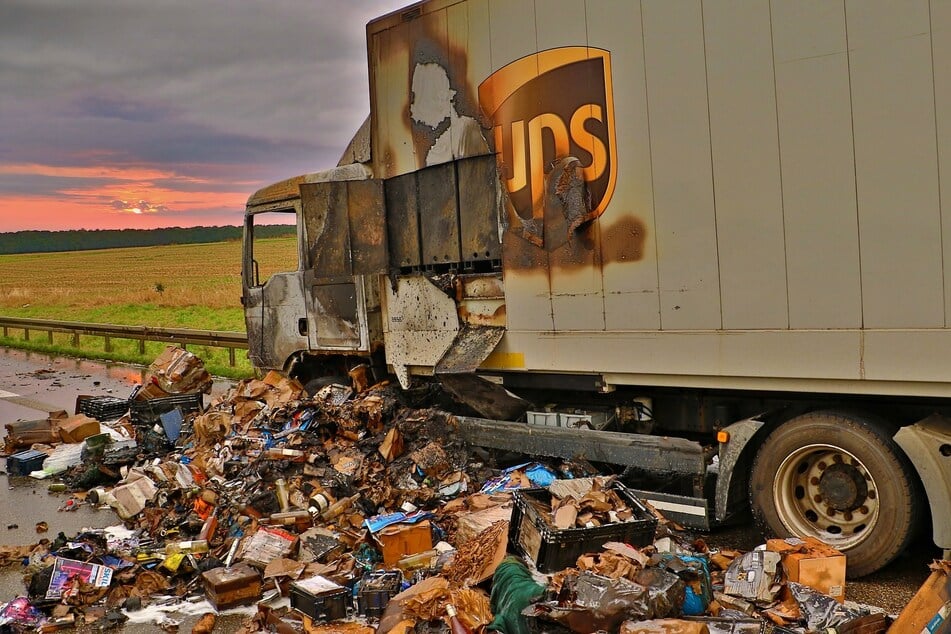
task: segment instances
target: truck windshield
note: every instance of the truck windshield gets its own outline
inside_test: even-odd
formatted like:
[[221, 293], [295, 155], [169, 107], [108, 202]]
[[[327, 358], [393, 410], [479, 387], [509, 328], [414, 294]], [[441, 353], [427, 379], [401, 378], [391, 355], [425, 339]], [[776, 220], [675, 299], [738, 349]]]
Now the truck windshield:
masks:
[[246, 271], [246, 280], [250, 286], [262, 286], [272, 276], [277, 273], [295, 271], [299, 269], [298, 244], [296, 236], [296, 211], [292, 209], [253, 213], [247, 216], [245, 235], [246, 263], [250, 264], [250, 270]]

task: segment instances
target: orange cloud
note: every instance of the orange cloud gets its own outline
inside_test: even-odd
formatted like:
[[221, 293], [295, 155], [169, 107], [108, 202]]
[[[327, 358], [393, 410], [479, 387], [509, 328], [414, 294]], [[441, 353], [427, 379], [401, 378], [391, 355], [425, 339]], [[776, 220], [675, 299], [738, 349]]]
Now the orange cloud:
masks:
[[[244, 190], [241, 183], [191, 176], [147, 166], [94, 165], [88, 166], [54, 166], [38, 164], [0, 164], [0, 174], [66, 179], [66, 186], [61, 182], [55, 192], [45, 191], [32, 196], [22, 195], [0, 196], [0, 230], [95, 228], [149, 228], [175, 225], [186, 226], [205, 224], [240, 224], [246, 196], [258, 186], [249, 182]], [[236, 184], [242, 191], [216, 191], [216, 186], [222, 189], [234, 189]]]
[[212, 209], [187, 210], [173, 213], [133, 215], [112, 210], [104, 210], [101, 205], [92, 205], [82, 200], [66, 200], [56, 197], [2, 197], [0, 201], [0, 226], [4, 231], [90, 229], [119, 229], [134, 228], [145, 229], [178, 226], [240, 224], [243, 217], [243, 201], [235, 205], [223, 205], [217, 209], [230, 210], [224, 213]]

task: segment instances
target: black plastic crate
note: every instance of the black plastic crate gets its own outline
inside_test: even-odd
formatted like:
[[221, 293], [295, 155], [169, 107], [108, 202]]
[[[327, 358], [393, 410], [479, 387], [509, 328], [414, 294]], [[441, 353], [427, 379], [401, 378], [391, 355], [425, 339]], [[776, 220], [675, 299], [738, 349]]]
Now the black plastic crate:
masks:
[[290, 604], [292, 608], [301, 612], [318, 622], [327, 622], [347, 618], [347, 606], [352, 594], [348, 588], [341, 586], [321, 577], [314, 577], [290, 584]]
[[552, 495], [545, 489], [528, 489], [516, 490], [513, 495], [514, 506], [509, 531], [509, 542], [512, 548], [532, 561], [540, 572], [547, 573], [558, 571], [575, 565], [578, 557], [586, 553], [598, 552], [605, 543], [613, 541], [626, 543], [636, 547], [643, 547], [652, 543], [658, 520], [627, 487], [617, 481], [611, 487], [632, 509], [634, 516], [630, 521], [620, 522], [589, 528], [556, 529], [542, 516], [536, 505], [550, 505]]
[[203, 406], [203, 395], [199, 393], [192, 393], [142, 400], [130, 400], [130, 414], [133, 425], [150, 426], [161, 423], [160, 416], [177, 408], [184, 414], [201, 411]]
[[76, 414], [83, 414], [100, 421], [106, 421], [115, 420], [122, 417], [125, 413], [129, 411], [129, 400], [110, 396], [97, 396], [81, 395], [77, 396], [75, 410]]
[[41, 470], [43, 463], [48, 456], [46, 453], [31, 449], [12, 454], [8, 457], [6, 462], [7, 470], [10, 475], [15, 475], [26, 476], [35, 471]]
[[400, 592], [402, 581], [402, 572], [398, 570], [367, 572], [361, 579], [357, 598], [358, 610], [359, 614], [368, 618], [379, 618], [383, 613], [391, 598]]

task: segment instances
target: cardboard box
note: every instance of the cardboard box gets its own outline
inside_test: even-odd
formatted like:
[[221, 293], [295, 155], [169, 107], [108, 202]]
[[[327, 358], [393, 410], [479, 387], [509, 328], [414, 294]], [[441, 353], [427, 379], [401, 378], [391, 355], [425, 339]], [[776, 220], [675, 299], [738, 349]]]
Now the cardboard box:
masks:
[[901, 612], [889, 631], [899, 633], [907, 632], [911, 633], [926, 632], [930, 634], [951, 634], [951, 561], [940, 561], [931, 565], [932, 573]]
[[376, 536], [376, 540], [381, 544], [384, 566], [394, 566], [402, 557], [430, 550], [433, 547], [430, 520], [423, 520], [415, 524], [396, 524], [383, 529]]
[[843, 553], [812, 537], [767, 540], [766, 550], [778, 553], [782, 556], [782, 562], [788, 580], [804, 585], [834, 598], [841, 603], [845, 601], [846, 565], [846, 557]]
[[252, 603], [261, 597], [262, 591], [262, 584], [261, 575], [253, 568], [245, 564], [239, 564], [231, 568], [219, 567], [203, 573], [202, 578], [206, 594], [210, 603], [219, 611], [247, 603]]
[[59, 433], [62, 440], [67, 443], [77, 443], [82, 442], [88, 437], [102, 433], [99, 421], [82, 414], [79, 414], [58, 422]]
[[27, 449], [36, 443], [48, 444], [59, 442], [60, 438], [58, 432], [53, 425], [55, 421], [66, 417], [65, 410], [42, 420], [19, 421], [5, 424], [6, 436], [4, 449], [6, 453], [13, 453], [20, 449]]
[[149, 502], [153, 500], [158, 490], [152, 480], [140, 472], [132, 471], [123, 483], [115, 487], [112, 491], [110, 504], [116, 511], [120, 518], [129, 519], [139, 514]]
[[[192, 353], [174, 344], [169, 344], [164, 350], [153, 362], [148, 369], [144, 383], [148, 385], [157, 385], [160, 389], [169, 394], [178, 394], [194, 392], [207, 392], [211, 390], [212, 380], [201, 360]], [[141, 392], [135, 398], [142, 399]]]

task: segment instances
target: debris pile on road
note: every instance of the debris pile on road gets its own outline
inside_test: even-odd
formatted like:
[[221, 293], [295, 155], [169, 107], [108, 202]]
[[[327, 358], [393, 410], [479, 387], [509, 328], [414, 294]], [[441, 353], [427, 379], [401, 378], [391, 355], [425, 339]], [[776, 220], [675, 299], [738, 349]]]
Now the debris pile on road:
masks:
[[[889, 617], [844, 601], [845, 556], [815, 540], [770, 540], [763, 549], [745, 553], [711, 549], [647, 506], [614, 476], [599, 475], [590, 465], [529, 462], [500, 470], [492, 455], [462, 444], [453, 415], [433, 406], [440, 395], [435, 385], [407, 393], [390, 384], [328, 385], [310, 397], [298, 382], [273, 372], [260, 379], [245, 380], [203, 407], [210, 379], [196, 356], [171, 346], [151, 366], [146, 383], [127, 402], [113, 397], [82, 397], [76, 416], [59, 416], [7, 431], [8, 471], [41, 478], [58, 477], [72, 493], [63, 508], [85, 503], [114, 509], [122, 524], [18, 547], [0, 547], [0, 564], [24, 563], [27, 593], [1, 607], [0, 625], [12, 631], [95, 625], [99, 630], [123, 624], [129, 613], [151, 603], [208, 601], [208, 612], [192, 631], [211, 632], [219, 611], [254, 605], [242, 631], [402, 633], [451, 631], [681, 633], [809, 632], [886, 632]], [[168, 618], [161, 626], [174, 630], [176, 623]]]

